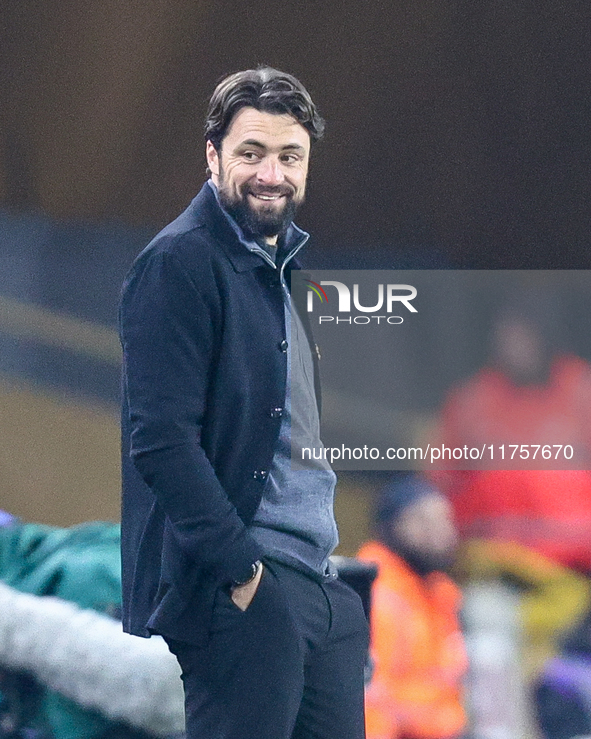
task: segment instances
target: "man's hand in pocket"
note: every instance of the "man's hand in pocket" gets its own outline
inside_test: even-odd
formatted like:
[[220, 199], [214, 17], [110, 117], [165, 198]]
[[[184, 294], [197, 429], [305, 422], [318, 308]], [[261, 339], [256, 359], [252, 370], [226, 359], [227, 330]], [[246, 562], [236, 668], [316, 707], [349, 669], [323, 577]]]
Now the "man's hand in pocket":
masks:
[[231, 598], [235, 605], [242, 611], [246, 611], [252, 600], [258, 588], [258, 586], [262, 576], [264, 567], [262, 563], [259, 564], [255, 577], [250, 581], [242, 585], [237, 585], [232, 588], [231, 593]]

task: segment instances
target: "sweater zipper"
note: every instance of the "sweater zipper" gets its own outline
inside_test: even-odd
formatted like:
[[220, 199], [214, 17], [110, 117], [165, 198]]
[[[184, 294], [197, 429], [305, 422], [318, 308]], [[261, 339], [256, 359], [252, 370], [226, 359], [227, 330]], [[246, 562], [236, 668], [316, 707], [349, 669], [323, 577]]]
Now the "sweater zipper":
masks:
[[301, 240], [292, 250], [288, 255], [281, 265], [280, 274], [280, 283], [284, 286], [284, 271], [287, 264], [304, 245], [308, 241], [309, 237], [308, 235], [304, 235]]
[[[283, 262], [280, 269], [280, 284], [287, 290], [284, 278], [284, 271], [287, 264], [305, 244], [310, 237], [306, 234], [289, 253]], [[267, 252], [263, 249], [257, 246], [250, 247], [250, 251], [259, 255], [272, 267], [277, 271], [277, 266]]]

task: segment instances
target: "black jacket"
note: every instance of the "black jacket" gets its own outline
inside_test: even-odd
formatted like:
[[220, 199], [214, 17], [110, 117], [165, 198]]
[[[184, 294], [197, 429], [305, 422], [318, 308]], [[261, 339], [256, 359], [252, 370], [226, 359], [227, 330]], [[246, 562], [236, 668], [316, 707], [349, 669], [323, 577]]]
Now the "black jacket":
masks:
[[205, 642], [215, 589], [227, 583], [248, 578], [252, 563], [265, 554], [246, 529], [258, 507], [278, 437], [285, 396], [287, 359], [283, 298], [278, 272], [241, 244], [218, 205], [212, 189], [206, 184], [185, 212], [159, 234], [138, 257], [124, 283], [120, 312], [120, 326], [123, 354], [122, 461], [123, 493], [122, 520], [123, 621], [125, 631], [147, 637], [153, 631], [197, 645]]

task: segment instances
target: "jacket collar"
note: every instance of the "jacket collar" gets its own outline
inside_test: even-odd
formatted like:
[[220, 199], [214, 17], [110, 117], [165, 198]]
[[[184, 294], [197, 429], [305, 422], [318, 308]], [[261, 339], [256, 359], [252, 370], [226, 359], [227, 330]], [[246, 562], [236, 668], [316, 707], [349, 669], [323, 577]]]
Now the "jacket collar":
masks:
[[[218, 245], [224, 251], [236, 272], [245, 272], [261, 266], [261, 258], [257, 253], [249, 251], [239, 237], [219, 205], [212, 187], [206, 182], [198, 194], [191, 203], [187, 211], [195, 228], [206, 228]], [[288, 246], [286, 253], [297, 247], [302, 247], [308, 239], [308, 234], [300, 229], [292, 223], [288, 230], [286, 240]], [[299, 263], [294, 258], [290, 263], [290, 268], [300, 269]]]

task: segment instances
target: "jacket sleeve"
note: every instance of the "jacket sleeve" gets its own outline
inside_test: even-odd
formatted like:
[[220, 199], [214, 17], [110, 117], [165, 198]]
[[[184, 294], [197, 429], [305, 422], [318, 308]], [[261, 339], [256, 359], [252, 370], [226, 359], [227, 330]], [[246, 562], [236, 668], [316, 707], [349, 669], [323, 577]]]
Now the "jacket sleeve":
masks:
[[201, 567], [211, 570], [215, 576], [227, 581], [247, 579], [251, 566], [263, 553], [246, 528], [219, 481], [202, 445], [202, 429], [207, 403], [208, 388], [216, 365], [216, 332], [221, 330], [222, 313], [213, 275], [204, 269], [203, 285], [197, 287], [175, 255], [158, 251], [140, 258], [124, 285], [120, 313], [120, 327], [123, 352], [123, 379], [129, 407], [130, 455], [137, 469], [169, 519], [176, 539], [185, 553]]

